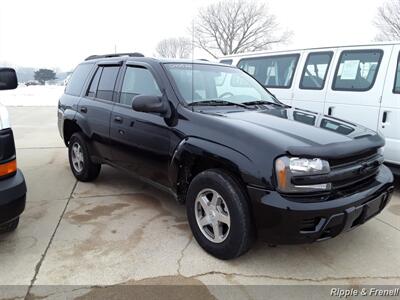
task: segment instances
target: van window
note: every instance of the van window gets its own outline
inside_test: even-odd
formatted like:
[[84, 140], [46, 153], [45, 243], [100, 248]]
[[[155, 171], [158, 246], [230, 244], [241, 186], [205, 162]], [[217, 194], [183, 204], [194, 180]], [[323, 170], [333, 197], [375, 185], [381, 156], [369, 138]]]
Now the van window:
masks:
[[383, 54], [383, 50], [352, 50], [350, 51], [343, 51], [340, 56], [339, 63], [336, 68], [334, 80], [332, 87], [333, 90], [352, 91], [366, 91], [372, 88], [378, 72], [381, 59]]
[[394, 93], [400, 93], [400, 51], [399, 54], [397, 62], [397, 66], [395, 78], [395, 82], [393, 90]]
[[153, 76], [149, 70], [145, 68], [139, 67], [127, 67], [125, 74], [121, 91], [120, 100], [120, 104], [125, 104], [131, 106], [132, 104], [133, 97], [139, 95], [144, 95], [161, 96], [162, 94]]
[[272, 56], [266, 57], [262, 57], [246, 58], [239, 61], [238, 67], [244, 70], [250, 74], [254, 77], [261, 83], [265, 86], [271, 88], [290, 88], [292, 83], [293, 78], [297, 64], [299, 56], [299, 54], [291, 54], [289, 55]]
[[99, 79], [98, 89], [96, 94], [96, 98], [111, 101], [113, 100], [114, 89], [116, 80], [118, 73], [120, 67], [114, 66], [110, 66], [112, 67], [103, 67], [103, 69], [100, 80]]
[[303, 71], [299, 87], [302, 89], [307, 89], [320, 90], [324, 88], [326, 78], [328, 69], [332, 58], [333, 52], [318, 52], [314, 53], [309, 53]]
[[82, 64], [77, 66], [72, 75], [69, 81], [65, 90], [65, 93], [71, 95], [76, 96], [80, 96], [83, 86], [93, 66], [93, 64]]

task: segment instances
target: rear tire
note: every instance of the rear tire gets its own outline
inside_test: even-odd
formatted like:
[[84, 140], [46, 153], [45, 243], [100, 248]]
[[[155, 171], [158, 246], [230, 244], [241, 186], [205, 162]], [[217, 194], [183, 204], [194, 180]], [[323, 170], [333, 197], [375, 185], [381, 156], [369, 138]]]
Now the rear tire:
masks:
[[73, 134], [70, 139], [68, 146], [69, 161], [71, 169], [74, 175], [79, 181], [88, 182], [95, 180], [99, 175], [101, 168], [101, 164], [93, 163], [90, 158], [90, 154], [88, 144], [86, 138], [82, 134], [78, 132]]
[[247, 196], [238, 180], [227, 172], [217, 169], [210, 169], [202, 172], [195, 177], [190, 184], [186, 199], [186, 210], [189, 223], [194, 236], [199, 245], [208, 253], [220, 259], [228, 260], [240, 256], [249, 250], [254, 240], [255, 233], [251, 217], [249, 204]]
[[5, 224], [0, 226], [0, 234], [7, 233], [11, 233], [9, 232], [15, 231], [18, 226], [19, 222], [19, 217], [17, 217], [17, 218]]

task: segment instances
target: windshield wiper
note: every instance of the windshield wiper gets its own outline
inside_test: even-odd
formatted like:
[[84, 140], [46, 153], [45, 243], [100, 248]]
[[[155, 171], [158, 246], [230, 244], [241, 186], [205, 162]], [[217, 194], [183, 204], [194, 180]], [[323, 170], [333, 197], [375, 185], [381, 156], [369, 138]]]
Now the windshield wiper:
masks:
[[203, 105], [208, 106], [236, 106], [248, 109], [250, 108], [247, 105], [240, 103], [233, 102], [225, 100], [216, 99], [214, 100], [207, 100], [195, 101], [188, 104], [190, 106], [199, 106]]
[[290, 107], [285, 104], [280, 102], [276, 102], [263, 100], [258, 100], [254, 101], [243, 102], [241, 103], [248, 106], [253, 105], [262, 105], [266, 104], [271, 105], [275, 105], [283, 107]]

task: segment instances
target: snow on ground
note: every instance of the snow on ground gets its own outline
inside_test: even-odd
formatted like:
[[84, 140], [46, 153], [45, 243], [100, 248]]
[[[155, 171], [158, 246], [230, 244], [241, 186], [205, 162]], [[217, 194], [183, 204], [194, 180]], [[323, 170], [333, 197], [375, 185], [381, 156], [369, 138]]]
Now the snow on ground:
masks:
[[46, 85], [44, 86], [19, 86], [16, 90], [0, 91], [0, 104], [8, 106], [57, 106], [59, 98], [61, 97], [65, 88], [64, 86]]

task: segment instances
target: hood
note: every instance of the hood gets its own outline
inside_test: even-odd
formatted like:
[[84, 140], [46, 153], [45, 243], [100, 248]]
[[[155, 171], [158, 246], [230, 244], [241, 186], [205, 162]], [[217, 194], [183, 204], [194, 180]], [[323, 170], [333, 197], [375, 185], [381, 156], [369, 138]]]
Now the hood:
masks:
[[283, 146], [288, 154], [296, 156], [315, 156], [330, 159], [334, 159], [346, 157], [353, 155], [359, 155], [384, 146], [384, 139], [377, 133], [365, 127], [332, 117], [300, 109], [287, 107], [274, 107], [270, 109], [241, 111], [220, 113], [227, 118], [233, 120], [241, 121], [241, 126], [246, 126], [248, 130], [260, 135], [265, 135], [265, 139], [271, 139]]

